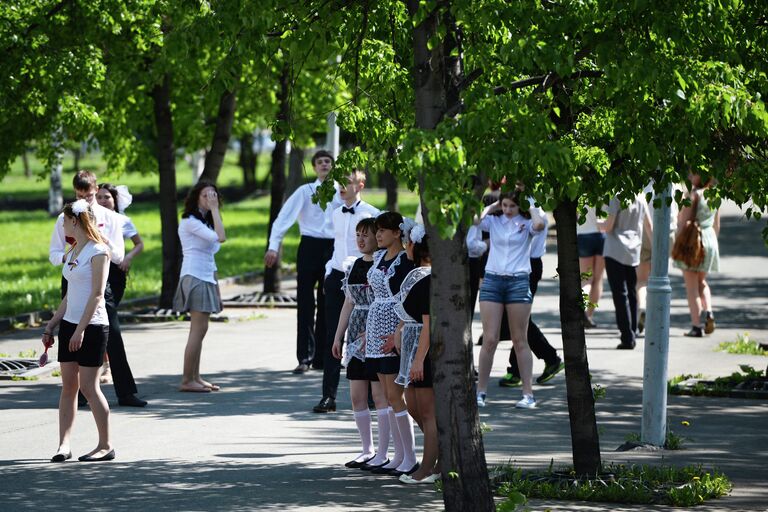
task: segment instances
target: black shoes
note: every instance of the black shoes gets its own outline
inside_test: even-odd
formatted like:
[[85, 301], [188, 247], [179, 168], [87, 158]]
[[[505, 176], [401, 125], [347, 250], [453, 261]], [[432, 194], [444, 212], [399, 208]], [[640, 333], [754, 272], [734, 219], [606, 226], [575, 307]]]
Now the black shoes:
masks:
[[684, 336], [689, 337], [695, 337], [699, 338], [703, 337], [703, 335], [702, 328], [698, 326], [692, 326], [691, 330], [688, 332], [684, 334]]
[[547, 382], [553, 378], [561, 371], [564, 369], [564, 364], [562, 360], [558, 358], [556, 362], [546, 365], [543, 372], [536, 380], [537, 384], [542, 384]]
[[367, 463], [365, 463], [358, 468], [361, 469], [365, 471], [372, 471], [378, 468], [381, 468], [386, 465], [390, 463], [390, 459], [387, 459], [387, 460], [380, 464], [376, 465], [371, 465]]
[[620, 343], [616, 348], [616, 349], [621, 350], [632, 350], [635, 348], [636, 344], [637, 343], [633, 342], [630, 344]]
[[138, 398], [133, 394], [131, 394], [126, 396], [118, 398], [118, 403], [120, 406], [133, 407], [145, 407], [147, 404], [147, 402]]
[[587, 316], [585, 312], [583, 320], [584, 326], [585, 329], [596, 328], [597, 324], [588, 316]]
[[363, 461], [358, 461], [352, 460], [346, 463], [345, 462], [345, 467], [354, 469], [358, 469], [360, 468], [375, 457], [375, 454], [374, 456], [367, 459]]
[[51, 459], [51, 462], [58, 463], [64, 462], [72, 458], [72, 454], [71, 451], [67, 453], [58, 453], [54, 455]]
[[321, 413], [336, 412], [336, 404], [334, 399], [329, 397], [325, 397], [313, 408], [313, 412], [317, 413]]
[[301, 374], [306, 373], [309, 369], [309, 365], [302, 363], [296, 367], [293, 371], [294, 374]]
[[396, 469], [391, 470], [389, 473], [390, 474], [398, 477], [404, 474], [406, 475], [410, 475], [417, 471], [421, 465], [417, 462], [410, 470], [406, 471], [400, 471]]
[[95, 457], [87, 455], [84, 455], [78, 458], [79, 461], [84, 462], [94, 462], [109, 461], [115, 459], [115, 453], [114, 448], [104, 455], [100, 457]]
[[711, 312], [706, 312], [706, 317], [704, 331], [705, 334], [710, 334], [714, 332], [716, 328], [716, 323], [714, 318]]

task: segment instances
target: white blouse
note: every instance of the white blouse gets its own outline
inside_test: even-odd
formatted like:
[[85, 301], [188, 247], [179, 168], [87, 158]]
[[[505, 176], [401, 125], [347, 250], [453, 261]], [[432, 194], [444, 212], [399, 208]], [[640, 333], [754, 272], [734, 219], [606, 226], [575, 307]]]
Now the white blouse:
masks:
[[479, 228], [490, 233], [490, 251], [485, 270], [492, 274], [507, 276], [519, 273], [530, 273], [531, 240], [536, 231], [533, 230], [532, 220], [527, 219], [520, 215], [510, 218], [504, 215], [496, 216], [487, 214], [480, 222]]
[[217, 270], [214, 255], [221, 248], [217, 233], [196, 217], [190, 216], [181, 220], [179, 225], [178, 232], [181, 243], [183, 255], [180, 277], [190, 275], [204, 281], [216, 284], [214, 274]]
[[[62, 273], [68, 283], [67, 294], [67, 305], [63, 320], [73, 324], [79, 324], [92, 291], [92, 276], [93, 272], [92, 257], [109, 254], [108, 246], [89, 241], [75, 259], [73, 250], [67, 254]], [[102, 298], [88, 323], [98, 325], [109, 325], [103, 294], [106, 281], [107, 270], [102, 288]]]

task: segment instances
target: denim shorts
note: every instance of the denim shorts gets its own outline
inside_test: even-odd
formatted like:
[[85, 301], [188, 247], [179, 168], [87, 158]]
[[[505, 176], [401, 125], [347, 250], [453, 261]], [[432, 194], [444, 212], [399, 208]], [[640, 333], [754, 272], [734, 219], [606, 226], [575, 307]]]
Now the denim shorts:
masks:
[[527, 304], [532, 304], [532, 294], [530, 290], [529, 273], [519, 273], [507, 276], [486, 272], [486, 273], [480, 288], [479, 297], [480, 302], [491, 302], [505, 304], [514, 304], [518, 303]]
[[605, 238], [605, 233], [597, 233], [581, 234], [577, 235], [577, 244], [579, 257], [584, 258], [602, 255]]

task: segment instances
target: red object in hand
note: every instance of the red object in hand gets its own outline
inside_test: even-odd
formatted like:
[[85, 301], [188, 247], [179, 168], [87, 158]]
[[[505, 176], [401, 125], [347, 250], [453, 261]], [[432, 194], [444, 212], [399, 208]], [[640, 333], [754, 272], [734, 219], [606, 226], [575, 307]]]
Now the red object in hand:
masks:
[[48, 355], [47, 353], [49, 348], [53, 346], [54, 342], [54, 339], [52, 335], [44, 333], [42, 338], [42, 342], [45, 347], [44, 353], [40, 357], [39, 362], [40, 368], [46, 365], [48, 361]]

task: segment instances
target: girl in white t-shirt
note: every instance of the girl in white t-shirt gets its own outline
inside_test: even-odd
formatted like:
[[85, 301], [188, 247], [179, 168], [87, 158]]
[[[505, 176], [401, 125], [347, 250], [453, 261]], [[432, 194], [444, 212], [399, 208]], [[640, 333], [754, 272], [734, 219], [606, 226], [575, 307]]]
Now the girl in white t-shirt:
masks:
[[[482, 213], [479, 222], [480, 230], [490, 232], [490, 251], [479, 296], [481, 318], [483, 325], [483, 343], [479, 358], [479, 373], [477, 389], [477, 406], [485, 407], [488, 382], [498, 341], [503, 312], [506, 308], [510, 331], [522, 381], [523, 398], [515, 405], [519, 408], [535, 408], [532, 387], [532, 356], [527, 339], [527, 328], [531, 311], [532, 297], [529, 285], [531, 240], [534, 234], [544, 229], [544, 222], [534, 207], [527, 212], [520, 212], [520, 192], [508, 192], [500, 195], [499, 201], [485, 208]], [[502, 215], [491, 215], [500, 210]]]
[[61, 369], [62, 387], [59, 405], [59, 447], [51, 462], [63, 462], [71, 458], [70, 437], [77, 407], [77, 396], [79, 388], [87, 400], [95, 419], [99, 438], [98, 446], [87, 454], [80, 457], [80, 461], [104, 461], [114, 459], [115, 455], [109, 436], [109, 406], [99, 387], [99, 375], [108, 339], [109, 325], [104, 298], [109, 266], [109, 250], [96, 225], [93, 213], [86, 201], [81, 199], [65, 206], [63, 220], [64, 234], [76, 240], [72, 248], [65, 256], [62, 274], [68, 282], [67, 292], [51, 320], [47, 323], [43, 337], [43, 343], [49, 345], [53, 343], [52, 331], [58, 327], [59, 346], [58, 357]]
[[191, 319], [188, 340], [184, 355], [183, 374], [179, 390], [185, 392], [203, 392], [218, 391], [220, 387], [203, 379], [200, 374], [200, 360], [203, 340], [208, 328], [210, 313], [219, 313], [222, 309], [214, 256], [226, 239], [226, 235], [219, 210], [219, 195], [215, 185], [201, 180], [188, 193], [178, 231], [183, 253], [183, 259], [178, 287], [174, 299], [174, 310], [184, 312], [189, 311]]

